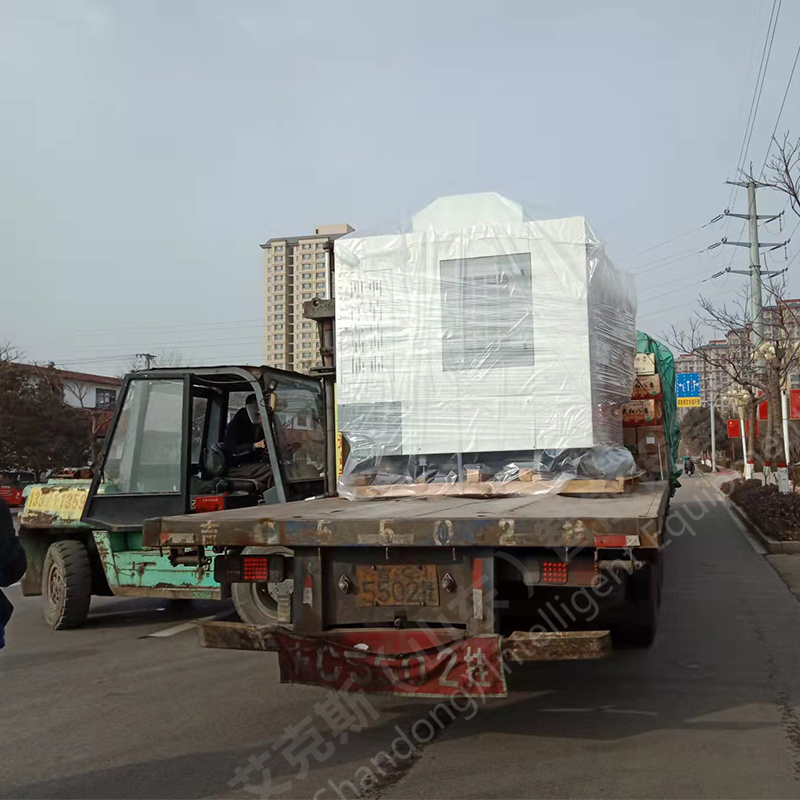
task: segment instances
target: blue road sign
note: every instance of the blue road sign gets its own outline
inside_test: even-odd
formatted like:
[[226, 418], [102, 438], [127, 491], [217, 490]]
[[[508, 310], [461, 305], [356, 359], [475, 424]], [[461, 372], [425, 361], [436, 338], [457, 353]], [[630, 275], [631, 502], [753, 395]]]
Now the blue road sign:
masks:
[[700, 398], [701, 394], [701, 382], [699, 373], [677, 373], [675, 386], [677, 398]]

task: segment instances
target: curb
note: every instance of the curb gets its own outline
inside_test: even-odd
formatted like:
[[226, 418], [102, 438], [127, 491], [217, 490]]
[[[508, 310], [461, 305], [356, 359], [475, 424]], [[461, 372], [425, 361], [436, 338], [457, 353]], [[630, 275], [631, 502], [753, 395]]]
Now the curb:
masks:
[[732, 509], [743, 523], [754, 536], [759, 541], [769, 554], [775, 554], [800, 555], [800, 542], [784, 542], [775, 540], [765, 534], [756, 523], [752, 521], [746, 513], [726, 495], [720, 489], [720, 493], [724, 496]]

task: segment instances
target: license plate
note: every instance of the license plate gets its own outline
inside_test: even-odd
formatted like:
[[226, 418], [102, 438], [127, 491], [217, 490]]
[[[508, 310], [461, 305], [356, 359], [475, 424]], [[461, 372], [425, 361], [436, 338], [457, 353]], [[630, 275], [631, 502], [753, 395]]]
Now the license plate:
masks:
[[437, 570], [435, 565], [382, 565], [380, 566], [358, 566], [356, 570], [358, 589], [356, 597], [357, 605], [362, 607], [383, 606], [439, 606]]
[[55, 525], [59, 522], [67, 522], [80, 520], [89, 489], [85, 487], [80, 488], [64, 486], [46, 486], [31, 488], [21, 521], [26, 524], [26, 517], [31, 516], [37, 519], [36, 527], [42, 527], [45, 522], [39, 514], [49, 518], [49, 524]]

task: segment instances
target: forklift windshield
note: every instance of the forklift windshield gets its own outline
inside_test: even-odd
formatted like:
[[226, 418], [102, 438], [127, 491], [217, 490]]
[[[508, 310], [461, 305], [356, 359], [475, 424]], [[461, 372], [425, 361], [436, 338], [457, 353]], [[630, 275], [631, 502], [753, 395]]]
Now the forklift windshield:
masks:
[[[83, 516], [86, 521], [116, 529], [127, 529], [142, 518], [190, 511], [301, 499], [324, 492], [325, 444], [323, 389], [318, 378], [262, 367], [209, 367], [188, 369], [155, 369], [131, 374], [127, 378]], [[246, 440], [244, 448], [232, 448], [227, 430], [233, 423]], [[258, 407], [257, 422], [242, 411], [249, 396], [254, 396]]]

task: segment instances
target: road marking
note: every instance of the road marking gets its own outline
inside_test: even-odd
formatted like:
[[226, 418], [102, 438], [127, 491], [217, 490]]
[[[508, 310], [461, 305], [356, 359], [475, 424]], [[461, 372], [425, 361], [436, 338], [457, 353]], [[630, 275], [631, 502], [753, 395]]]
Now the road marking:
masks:
[[193, 629], [198, 622], [212, 620], [226, 616], [231, 612], [227, 611], [222, 614], [216, 614], [194, 619], [187, 622], [178, 624], [146, 635], [139, 638], [167, 638]]
[[195, 627], [196, 620], [189, 622], [180, 624], [148, 634], [143, 638], [166, 638], [190, 630]]

